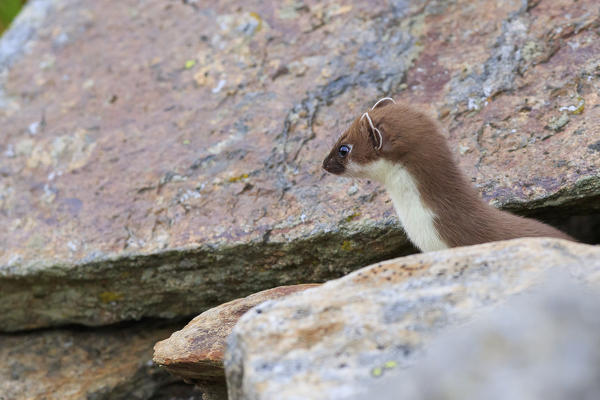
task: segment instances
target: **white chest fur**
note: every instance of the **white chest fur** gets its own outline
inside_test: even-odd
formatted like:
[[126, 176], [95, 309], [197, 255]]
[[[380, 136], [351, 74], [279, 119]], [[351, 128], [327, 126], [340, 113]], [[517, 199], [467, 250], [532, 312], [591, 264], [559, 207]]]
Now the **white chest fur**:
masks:
[[365, 175], [383, 184], [391, 198], [398, 216], [410, 240], [422, 251], [431, 251], [449, 248], [441, 239], [434, 225], [435, 214], [423, 202], [413, 177], [400, 165], [384, 160], [379, 160], [361, 167], [361, 175]]

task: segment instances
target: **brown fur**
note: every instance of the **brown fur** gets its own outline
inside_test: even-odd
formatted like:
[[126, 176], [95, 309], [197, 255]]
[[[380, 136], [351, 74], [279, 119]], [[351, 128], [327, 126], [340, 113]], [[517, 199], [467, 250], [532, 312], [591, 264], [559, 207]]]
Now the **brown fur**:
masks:
[[[323, 169], [335, 174], [362, 177], [354, 171], [347, 169], [349, 163], [360, 165], [364, 165], [381, 158], [400, 164], [407, 170], [416, 182], [421, 199], [436, 214], [435, 227], [442, 240], [450, 247], [460, 246], [523, 237], [552, 237], [570, 240], [575, 240], [559, 230], [535, 220], [521, 217], [493, 208], [483, 201], [461, 172], [437, 123], [422, 113], [407, 106], [385, 101], [369, 112], [374, 125], [383, 135], [383, 144], [380, 150], [376, 149], [379, 139], [365, 119], [357, 118], [338, 140], [323, 163]], [[352, 149], [346, 157], [341, 157], [337, 151], [342, 144], [351, 145]]]

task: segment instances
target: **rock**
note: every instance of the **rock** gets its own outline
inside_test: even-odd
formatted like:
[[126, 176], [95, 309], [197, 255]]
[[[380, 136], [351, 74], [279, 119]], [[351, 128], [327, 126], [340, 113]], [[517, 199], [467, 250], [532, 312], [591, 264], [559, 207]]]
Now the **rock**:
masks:
[[169, 334], [177, 325], [158, 326], [148, 323], [141, 323], [133, 327], [113, 327], [94, 330], [72, 328], [0, 335], [0, 397], [7, 400], [18, 399], [75, 400], [85, 399], [94, 400], [112, 399], [135, 400], [151, 399], [156, 400], [201, 400], [202, 393], [190, 385], [185, 384], [159, 368], [152, 363], [152, 346], [155, 341]]
[[[214, 2], [120, 2], [108, 8], [98, 1], [30, 1], [0, 43], [0, 102], [1, 134], [0, 235], [0, 330], [9, 331], [75, 323], [95, 326], [140, 318], [186, 316], [269, 287], [333, 279], [367, 264], [416, 251], [406, 241], [387, 196], [374, 184], [363, 181], [349, 197], [350, 181], [326, 175], [319, 167], [332, 139], [358, 114], [387, 94], [437, 114], [463, 167], [488, 202], [522, 213], [542, 215], [598, 213], [600, 152], [594, 150], [597, 141], [600, 47], [595, 0], [538, 2], [480, 0], [475, 8], [468, 0], [324, 4], [294, 4], [226, 1]], [[564, 106], [570, 121], [559, 131], [543, 129], [550, 120], [562, 114]], [[28, 128], [37, 122], [34, 136]]]
[[[453, 4], [441, 2], [444, 10], [427, 16], [423, 35], [429, 39], [412, 69], [407, 74], [407, 90], [399, 94], [398, 98], [436, 113], [448, 131], [452, 147], [458, 151], [461, 147], [471, 149], [460, 155], [459, 162], [487, 200], [498, 207], [529, 215], [549, 216], [548, 210], [554, 206], [566, 213], [597, 213], [599, 157], [587, 148], [598, 136], [598, 106], [592, 111], [590, 104], [599, 105], [600, 64], [598, 35], [600, 20], [597, 14], [587, 12], [593, 2], [577, 3], [561, 0], [553, 2], [511, 1], [507, 2], [481, 1], [477, 7], [469, 8], [460, 1]], [[586, 205], [588, 195], [597, 205]], [[469, 49], [463, 52], [456, 49]]]
[[548, 271], [559, 270], [598, 288], [600, 284], [600, 247], [550, 239], [536, 238], [499, 242], [403, 257], [369, 266], [307, 292], [294, 294], [284, 299], [261, 304], [242, 317], [228, 338], [225, 365], [230, 400], [245, 399], [345, 399], [369, 396], [367, 389], [393, 370], [406, 368], [420, 357], [422, 348], [436, 335], [448, 328], [467, 321], [495, 305], [504, 303], [512, 296], [536, 287]]
[[[504, 305], [488, 312], [478, 320], [441, 336], [428, 345], [426, 356], [412, 367], [404, 370], [392, 372], [369, 390], [370, 397], [385, 400], [398, 399], [397, 393], [402, 393], [402, 399], [456, 399], [460, 398], [477, 399], [549, 399], [554, 400], [575, 398], [595, 399], [600, 397], [600, 339], [598, 335], [600, 328], [600, 293], [597, 287], [593, 291], [583, 285], [571, 282], [563, 271], [554, 270], [549, 272], [552, 276], [548, 283], [539, 290], [511, 299]], [[357, 396], [357, 400], [365, 397]]]
[[253, 307], [268, 300], [284, 297], [294, 293], [318, 286], [314, 284], [299, 285], [279, 287], [260, 292], [241, 299], [234, 300], [204, 312], [196, 317], [181, 330], [174, 333], [169, 338], [157, 343], [154, 348], [154, 363], [166, 368], [170, 372], [188, 381], [194, 382], [202, 388], [208, 385], [212, 387], [221, 387], [223, 392], [226, 392], [223, 358], [225, 350], [225, 342], [227, 337], [240, 317]]

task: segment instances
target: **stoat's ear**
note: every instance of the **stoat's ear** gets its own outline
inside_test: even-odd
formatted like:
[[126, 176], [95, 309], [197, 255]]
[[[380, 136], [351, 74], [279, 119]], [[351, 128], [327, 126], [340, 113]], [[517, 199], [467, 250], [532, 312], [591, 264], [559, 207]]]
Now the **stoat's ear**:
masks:
[[383, 145], [383, 136], [380, 130], [374, 126], [373, 122], [371, 118], [368, 113], [364, 113], [361, 117], [361, 121], [366, 118], [367, 124], [367, 132], [369, 133], [369, 137], [372, 143], [375, 150], [380, 150]]
[[377, 109], [375, 108], [381, 107], [386, 105], [390, 102], [394, 104], [396, 104], [396, 103], [392, 98], [388, 97], [383, 97], [385, 98], [382, 98], [375, 103], [371, 109], [372, 110]]

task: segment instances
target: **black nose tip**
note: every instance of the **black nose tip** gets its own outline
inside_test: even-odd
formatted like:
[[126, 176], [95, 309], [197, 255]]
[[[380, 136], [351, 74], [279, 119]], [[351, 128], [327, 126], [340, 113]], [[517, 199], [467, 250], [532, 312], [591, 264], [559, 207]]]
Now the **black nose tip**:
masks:
[[344, 172], [344, 166], [342, 165], [334, 159], [328, 157], [323, 161], [322, 168], [326, 171], [330, 173], [338, 175]]
[[330, 173], [332, 173], [334, 168], [333, 165], [334, 164], [330, 158], [329, 157], [325, 159], [322, 164], [322, 168], [326, 171]]

